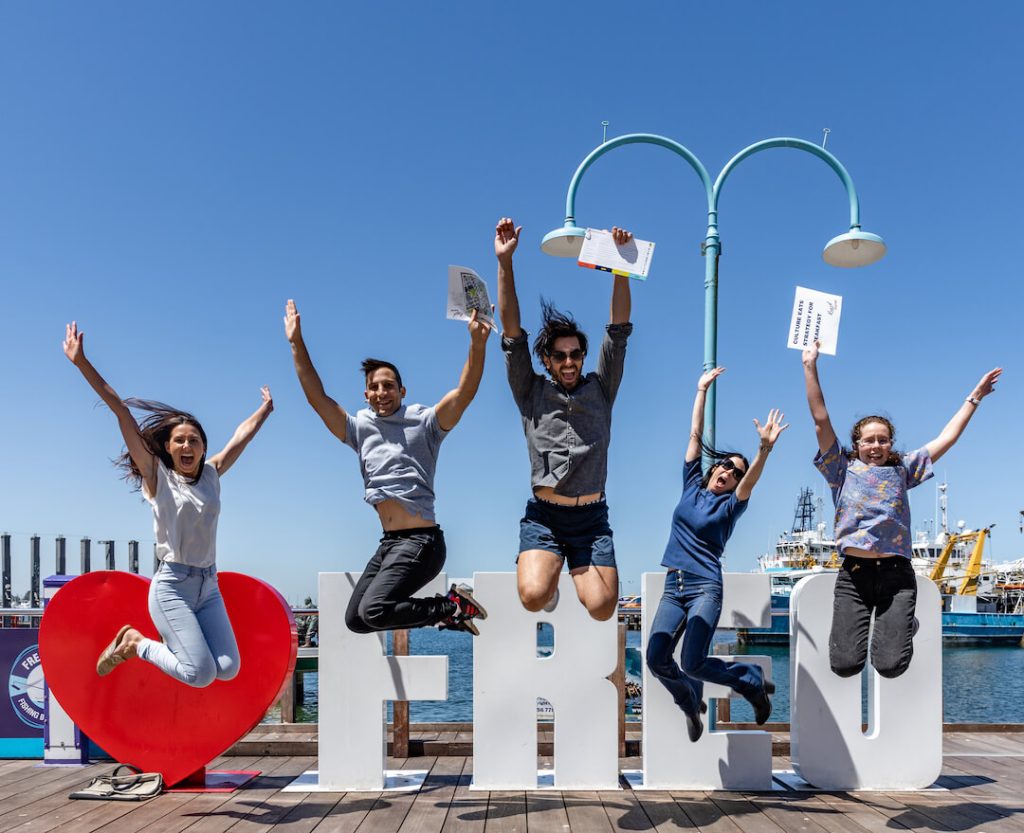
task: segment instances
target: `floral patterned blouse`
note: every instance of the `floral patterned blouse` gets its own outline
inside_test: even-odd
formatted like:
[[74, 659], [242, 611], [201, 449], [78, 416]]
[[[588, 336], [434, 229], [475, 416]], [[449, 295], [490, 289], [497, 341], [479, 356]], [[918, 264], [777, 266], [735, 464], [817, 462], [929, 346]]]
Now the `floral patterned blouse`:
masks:
[[835, 508], [835, 538], [840, 554], [850, 547], [883, 554], [901, 555], [909, 559], [912, 554], [911, 543], [910, 510], [907, 492], [933, 476], [931, 457], [927, 450], [922, 448], [904, 455], [898, 465], [870, 466], [857, 459], [849, 460], [837, 440], [827, 452], [815, 455], [814, 464], [826, 479], [831, 491]]

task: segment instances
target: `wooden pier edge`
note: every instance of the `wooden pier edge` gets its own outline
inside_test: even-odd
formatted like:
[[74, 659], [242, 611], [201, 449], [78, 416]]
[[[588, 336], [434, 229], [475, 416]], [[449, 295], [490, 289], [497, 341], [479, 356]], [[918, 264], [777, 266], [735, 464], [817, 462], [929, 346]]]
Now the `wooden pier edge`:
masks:
[[[400, 726], [396, 745], [395, 724], [387, 724], [388, 753], [395, 757], [396, 747], [403, 750], [403, 758], [464, 756], [473, 756], [473, 724], [469, 722], [448, 722], [444, 723], [406, 723], [404, 731]], [[229, 756], [314, 756], [318, 755], [317, 724], [272, 724], [261, 724], [225, 752]], [[716, 729], [737, 731], [758, 730], [771, 732], [773, 755], [784, 757], [790, 755], [790, 724], [779, 722], [759, 726], [753, 723], [719, 721]], [[1024, 735], [1024, 723], [1006, 724], [943, 724], [944, 734], [997, 734]], [[619, 747], [620, 757], [625, 758], [642, 755], [641, 725], [638, 721], [623, 724], [627, 729]], [[553, 723], [541, 724], [538, 736], [538, 754], [545, 757], [553, 754]]]

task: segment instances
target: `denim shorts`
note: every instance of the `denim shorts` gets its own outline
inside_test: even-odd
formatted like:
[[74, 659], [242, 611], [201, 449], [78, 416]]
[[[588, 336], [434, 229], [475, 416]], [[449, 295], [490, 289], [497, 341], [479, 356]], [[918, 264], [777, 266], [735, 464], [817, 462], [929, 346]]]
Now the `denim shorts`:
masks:
[[530, 550], [545, 550], [567, 560], [569, 570], [588, 566], [616, 567], [614, 552], [613, 534], [608, 522], [608, 508], [604, 500], [581, 506], [563, 506], [532, 498], [527, 502], [525, 514], [520, 523], [520, 553]]

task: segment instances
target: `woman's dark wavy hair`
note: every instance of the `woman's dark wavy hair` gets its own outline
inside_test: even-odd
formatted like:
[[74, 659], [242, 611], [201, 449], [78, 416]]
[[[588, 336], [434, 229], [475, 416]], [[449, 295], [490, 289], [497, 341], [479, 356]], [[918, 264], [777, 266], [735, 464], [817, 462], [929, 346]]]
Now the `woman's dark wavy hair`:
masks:
[[[147, 414], [138, 424], [140, 434], [148, 449], [162, 461], [168, 469], [174, 469], [173, 459], [166, 450], [165, 446], [174, 428], [180, 425], [191, 425], [199, 432], [204, 448], [204, 452], [200, 460], [196, 477], [189, 482], [196, 483], [203, 472], [208, 444], [206, 434], [201, 424], [193, 415], [156, 401], [132, 398], [124, 400], [124, 404], [134, 411], [139, 411]], [[123, 478], [137, 490], [142, 487], [142, 474], [126, 450], [114, 462], [115, 466], [121, 469]]]
[[571, 314], [559, 312], [552, 303], [541, 298], [542, 326], [534, 341], [533, 352], [543, 362], [544, 356], [550, 356], [555, 340], [564, 337], [576, 337], [584, 354], [588, 351], [588, 338], [579, 328]]
[[749, 471], [750, 464], [746, 456], [739, 452], [719, 450], [708, 444], [702, 438], [698, 438], [702, 455], [708, 457], [712, 460], [712, 464], [704, 474], [702, 480], [701, 486], [707, 490], [714, 468], [726, 459], [733, 457], [738, 457], [743, 460], [744, 468], [744, 472]]
[[[896, 435], [894, 426], [888, 418], [880, 415], [870, 415], [857, 421], [851, 430], [851, 448], [844, 451], [849, 460], [858, 459], [857, 446], [862, 435], [864, 426], [872, 422], [877, 422], [886, 426], [889, 432], [890, 439], [894, 444]], [[902, 456], [895, 450], [894, 446], [890, 446], [890, 453], [883, 465], [888, 466], [895, 466], [902, 463]]]

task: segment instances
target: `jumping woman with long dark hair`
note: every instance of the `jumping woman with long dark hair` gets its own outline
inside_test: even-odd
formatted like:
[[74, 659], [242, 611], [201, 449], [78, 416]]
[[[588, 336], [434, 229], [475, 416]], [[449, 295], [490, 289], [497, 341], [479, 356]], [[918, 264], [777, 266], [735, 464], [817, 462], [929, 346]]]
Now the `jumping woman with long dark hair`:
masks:
[[[193, 415], [157, 402], [133, 399], [123, 401], [84, 355], [84, 335], [73, 321], [66, 329], [63, 351], [116, 417], [128, 451], [115, 462], [153, 507], [157, 555], [162, 561], [150, 585], [149, 612], [163, 641], [150, 640], [129, 624], [123, 626], [97, 660], [97, 673], [103, 677], [124, 661], [136, 657], [149, 662], [171, 676], [193, 687], [206, 687], [216, 679], [226, 680], [238, 675], [239, 651], [218, 585], [215, 561], [216, 529], [220, 506], [220, 478], [234, 463], [274, 408], [268, 387], [261, 388], [263, 402], [256, 412], [242, 423], [222, 451], [207, 459], [207, 435]], [[135, 420], [131, 409], [147, 414], [141, 422]]]
[[[701, 441], [707, 389], [726, 369], [717, 367], [700, 376], [692, 412], [691, 431], [684, 459], [683, 490], [673, 515], [672, 528], [661, 565], [668, 568], [663, 595], [652, 623], [646, 650], [647, 667], [665, 686], [686, 717], [689, 738], [696, 742], [703, 732], [703, 682], [713, 682], [731, 687], [752, 704], [757, 724], [766, 722], [771, 712], [770, 694], [774, 692], [774, 684], [764, 679], [760, 666], [739, 662], [727, 662], [708, 655], [721, 612], [723, 599], [722, 555], [736, 523], [743, 512], [778, 436], [789, 426], [782, 424], [783, 413], [771, 409], [764, 425], [753, 419], [761, 443], [752, 464], [740, 453], [715, 450]], [[702, 473], [702, 452], [712, 461], [706, 473]], [[674, 652], [682, 639], [681, 663], [676, 661]]]

